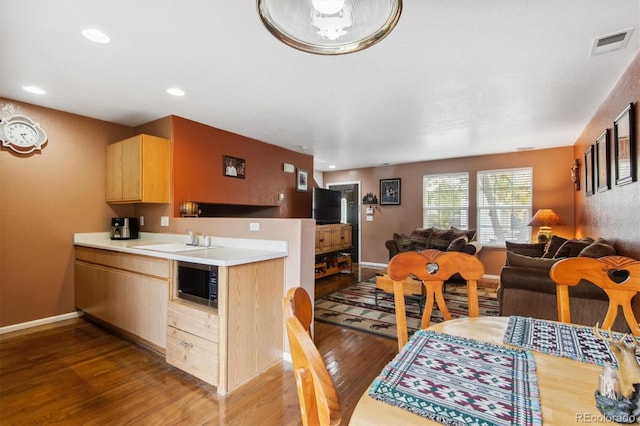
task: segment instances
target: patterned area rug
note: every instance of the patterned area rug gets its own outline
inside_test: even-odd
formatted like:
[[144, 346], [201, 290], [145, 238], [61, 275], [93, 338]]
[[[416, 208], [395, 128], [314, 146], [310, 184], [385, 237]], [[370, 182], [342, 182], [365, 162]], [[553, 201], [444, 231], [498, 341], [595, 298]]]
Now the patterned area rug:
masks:
[[[397, 335], [393, 295], [379, 292], [377, 307], [375, 301], [375, 277], [318, 299], [315, 303], [315, 320], [341, 325], [381, 335], [395, 339]], [[447, 306], [453, 318], [468, 316], [466, 285], [447, 284], [444, 295]], [[498, 316], [498, 309], [495, 288], [478, 287], [479, 311], [481, 316]], [[418, 303], [414, 301], [406, 301], [407, 323], [410, 333], [418, 329], [421, 321], [421, 312]], [[443, 321], [441, 313], [435, 305], [430, 322], [435, 323]]]

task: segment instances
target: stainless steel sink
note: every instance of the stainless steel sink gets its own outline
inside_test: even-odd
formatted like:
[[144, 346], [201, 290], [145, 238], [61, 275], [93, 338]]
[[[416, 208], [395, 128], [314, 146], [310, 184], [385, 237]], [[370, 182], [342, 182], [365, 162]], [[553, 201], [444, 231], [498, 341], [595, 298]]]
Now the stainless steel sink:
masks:
[[195, 251], [207, 249], [209, 247], [195, 246], [189, 245], [184, 243], [173, 242], [175, 243], [164, 243], [144, 245], [131, 245], [128, 247], [139, 249], [149, 250], [165, 252], [169, 252], [173, 253], [178, 252]]

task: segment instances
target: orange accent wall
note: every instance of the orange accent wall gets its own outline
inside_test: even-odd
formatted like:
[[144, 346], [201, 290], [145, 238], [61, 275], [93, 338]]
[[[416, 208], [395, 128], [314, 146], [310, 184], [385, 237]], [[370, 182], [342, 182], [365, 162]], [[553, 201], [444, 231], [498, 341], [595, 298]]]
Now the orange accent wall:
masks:
[[[575, 196], [576, 214], [575, 221], [577, 235], [602, 237], [612, 242], [620, 254], [640, 259], [640, 221], [638, 213], [640, 206], [640, 180], [620, 187], [615, 184], [613, 145], [611, 168], [612, 188], [608, 191], [596, 193], [588, 198], [583, 190]], [[584, 153], [587, 147], [595, 143], [598, 136], [607, 128], [613, 130], [614, 119], [632, 102], [635, 106], [636, 169], [640, 177], [640, 54], [638, 54], [624, 73], [588, 124], [574, 146], [574, 157], [580, 159], [582, 166], [584, 162]], [[585, 180], [584, 167], [581, 167], [581, 182], [583, 189]]]
[[[568, 225], [553, 227], [554, 234], [573, 238], [574, 186], [570, 179], [573, 150], [571, 146], [561, 148], [529, 151], [522, 153], [515, 153], [447, 159], [354, 170], [324, 173], [324, 184], [333, 183], [360, 181], [362, 194], [373, 192], [380, 200], [379, 187], [379, 179], [401, 178], [401, 206], [376, 206], [373, 222], [366, 222], [366, 211], [362, 209], [360, 221], [361, 237], [361, 261], [366, 262], [386, 264], [388, 260], [388, 251], [384, 244], [386, 240], [391, 239], [394, 233], [404, 233], [409, 235], [413, 229], [423, 225], [422, 210], [422, 180], [424, 175], [455, 172], [469, 172], [470, 184], [470, 229], [476, 229], [476, 171], [523, 167], [532, 167], [534, 192], [533, 199], [533, 212], [540, 208], [553, 208]], [[479, 255], [487, 275], [498, 275], [505, 259], [504, 248], [483, 248]]]
[[[205, 125], [173, 115], [173, 172], [174, 216], [179, 216], [179, 203], [187, 200], [217, 204], [229, 204], [259, 206], [274, 206], [279, 208], [279, 217], [287, 218], [300, 218], [311, 217], [311, 192], [296, 192], [296, 174], [283, 172], [283, 163], [290, 163], [313, 174], [313, 157]], [[246, 169], [244, 179], [224, 176], [223, 169], [223, 155], [245, 159]], [[282, 193], [285, 197], [285, 201], [279, 201], [277, 196]]]

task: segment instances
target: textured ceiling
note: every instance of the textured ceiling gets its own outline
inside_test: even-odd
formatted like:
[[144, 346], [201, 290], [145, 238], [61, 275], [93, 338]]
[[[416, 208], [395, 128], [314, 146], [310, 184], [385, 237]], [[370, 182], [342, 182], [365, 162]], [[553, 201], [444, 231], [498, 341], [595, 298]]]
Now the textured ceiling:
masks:
[[[513, 151], [520, 147], [544, 148], [572, 145], [639, 50], [640, 0], [464, 0], [460, 1], [406, 0], [397, 28], [386, 38], [366, 51], [337, 57], [319, 56], [298, 51], [277, 41], [260, 22], [254, 1], [210, 0], [46, 0], [1, 0], [0, 5], [0, 96], [92, 117], [133, 126], [173, 114], [293, 150], [303, 145], [315, 159], [315, 169], [322, 171], [334, 163], [338, 170], [351, 168]], [[630, 28], [636, 28], [626, 49], [589, 58], [593, 38]], [[79, 32], [85, 27], [96, 27], [111, 35], [112, 43], [102, 46], [85, 40]], [[48, 91], [45, 95], [31, 95], [20, 88], [25, 85], [36, 85]], [[179, 99], [166, 94], [165, 89], [175, 86], [185, 89], [187, 95]]]

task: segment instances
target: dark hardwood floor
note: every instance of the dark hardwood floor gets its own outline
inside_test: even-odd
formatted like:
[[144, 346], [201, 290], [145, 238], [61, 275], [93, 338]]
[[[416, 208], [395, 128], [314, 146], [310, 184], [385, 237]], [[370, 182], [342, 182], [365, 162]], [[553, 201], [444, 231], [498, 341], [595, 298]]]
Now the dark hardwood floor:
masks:
[[[75, 319], [0, 336], [0, 425], [120, 425], [124, 424], [157, 425], [301, 425], [295, 383], [289, 363], [281, 362], [239, 389], [223, 397], [217, 396], [215, 388], [168, 365], [158, 355], [109, 333], [82, 319]], [[376, 375], [397, 352], [397, 344], [395, 340], [319, 322], [315, 322], [315, 341], [334, 380], [342, 403], [343, 424], [347, 424], [356, 403]], [[354, 274], [342, 274], [317, 281], [317, 298], [374, 274], [376, 270], [353, 267]]]

